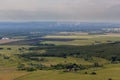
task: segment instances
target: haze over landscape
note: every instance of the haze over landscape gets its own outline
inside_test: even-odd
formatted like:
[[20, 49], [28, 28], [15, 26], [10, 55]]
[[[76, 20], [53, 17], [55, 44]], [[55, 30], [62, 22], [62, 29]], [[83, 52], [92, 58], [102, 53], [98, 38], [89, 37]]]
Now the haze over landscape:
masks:
[[117, 23], [120, 19], [120, 15], [119, 17], [120, 12], [119, 7], [120, 9], [120, 0], [0, 0], [0, 21], [34, 21], [83, 21], [88, 22], [86, 21], [93, 22], [91, 21], [97, 22], [95, 21], [105, 22], [103, 21], [109, 22], [109, 21], [113, 22], [117, 21]]

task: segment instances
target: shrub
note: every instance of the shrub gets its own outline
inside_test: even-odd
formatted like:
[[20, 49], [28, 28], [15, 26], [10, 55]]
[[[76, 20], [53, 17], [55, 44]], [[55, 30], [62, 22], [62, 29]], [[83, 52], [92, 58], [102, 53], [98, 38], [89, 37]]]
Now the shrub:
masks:
[[19, 71], [20, 70], [25, 70], [25, 64], [23, 64], [19, 63], [17, 67]]
[[97, 62], [95, 62], [93, 66], [96, 67], [103, 67], [103, 65], [102, 65]]
[[69, 63], [67, 64], [62, 64], [52, 65], [50, 66], [54, 69], [66, 69], [70, 71], [72, 71], [83, 70], [87, 68], [85, 66], [73, 63]]
[[40, 64], [36, 64], [30, 63], [31, 64], [27, 64], [30, 66], [40, 70], [48, 68], [44, 65]]
[[29, 72], [38, 70], [34, 67], [26, 67], [25, 70]]
[[110, 80], [112, 80], [112, 78], [107, 79]]
[[9, 59], [11, 57], [7, 56], [3, 56], [4, 59]]
[[98, 74], [95, 72], [90, 73], [93, 75], [94, 75]]
[[85, 74], [88, 74], [88, 72], [85, 72]]
[[5, 48], [0, 48], [0, 50], [3, 50]]
[[7, 48], [7, 50], [12, 50], [12, 48]]

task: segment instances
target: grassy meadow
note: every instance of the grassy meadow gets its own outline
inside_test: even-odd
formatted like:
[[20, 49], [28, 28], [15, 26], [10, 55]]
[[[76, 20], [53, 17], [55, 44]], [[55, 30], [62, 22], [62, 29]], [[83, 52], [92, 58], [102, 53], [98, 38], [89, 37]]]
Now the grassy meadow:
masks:
[[[120, 80], [120, 63], [116, 64], [111, 64], [110, 61], [104, 58], [92, 57], [94, 59], [90, 61], [87, 61], [83, 58], [75, 57], [70, 56], [65, 58], [59, 57], [53, 56], [55, 57], [41, 57], [44, 58], [44, 61], [38, 61], [30, 60], [18, 57], [16, 54], [21, 54], [25, 53], [30, 52], [29, 48], [31, 47], [35, 47], [37, 46], [21, 45], [0, 45], [0, 80]], [[74, 33], [68, 32], [62, 32], [55, 35], [50, 35], [44, 36], [44, 38], [48, 38], [67, 39], [75, 39], [72, 41], [43, 41], [40, 43], [48, 44], [63, 45], [67, 45], [82, 46], [98, 44], [115, 42], [116, 41], [120, 41], [120, 35], [118, 34], [113, 34], [97, 35], [90, 35], [86, 33], [78, 33], [72, 32]], [[31, 72], [17, 70], [17, 65], [20, 63], [24, 63], [25, 65], [31, 63], [37, 64], [41, 64], [47, 66], [53, 65], [60, 64], [74, 63], [84, 65], [92, 65], [96, 62], [100, 62], [98, 63], [105, 65], [101, 68], [91, 68], [83, 70], [80, 70], [76, 72], [63, 72], [63, 70], [39, 70]], [[40, 52], [38, 53], [43, 54], [48, 51], [40, 49], [33, 52]], [[92, 72], [96, 72], [96, 75], [91, 74]], [[50, 48], [47, 49], [50, 50]], [[55, 51], [54, 53], [56, 53]], [[54, 52], [54, 49], [53, 50]], [[88, 73], [85, 73], [86, 72]]]
[[72, 41], [64, 41], [66, 42], [62, 41], [45, 41], [41, 43], [45, 43], [48, 44], [63, 45], [81, 45], [79, 46], [90, 45], [96, 44], [107, 43], [116, 41], [120, 41], [120, 34], [111, 34], [113, 33], [106, 34], [102, 35], [104, 34], [96, 35], [90, 35], [86, 33], [71, 33], [71, 35], [69, 31], [69, 34], [64, 32], [63, 31], [62, 36], [60, 32], [59, 35], [50, 35], [43, 37], [46, 38], [55, 38], [62, 39], [60, 38], [72, 39], [76, 39]]
[[[14, 80], [35, 80], [33, 79], [40, 80], [47, 80], [45, 79], [50, 80], [69, 80], [67, 79], [72, 80], [110, 80], [108, 79], [116, 80], [120, 80], [120, 75], [119, 77], [120, 71], [120, 64], [116, 64], [112, 65], [108, 65], [104, 67], [106, 68], [102, 69], [95, 69], [85, 70], [73, 73], [64, 73], [61, 71], [50, 71], [52, 70], [44, 71], [40, 71], [34, 72], [32, 73], [17, 79]], [[94, 75], [91, 75], [91, 71], [92, 73], [94, 71], [98, 74]], [[89, 74], [85, 74], [86, 70], [88, 73]]]

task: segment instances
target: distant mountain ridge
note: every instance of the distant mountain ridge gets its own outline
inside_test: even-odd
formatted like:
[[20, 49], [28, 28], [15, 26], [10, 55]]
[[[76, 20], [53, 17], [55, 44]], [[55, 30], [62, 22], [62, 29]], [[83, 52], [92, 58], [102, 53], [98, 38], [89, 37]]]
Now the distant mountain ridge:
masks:
[[69, 31], [67, 32], [76, 31], [89, 31], [87, 32], [92, 31], [99, 31], [103, 29], [104, 28], [120, 28], [120, 23], [98, 23], [82, 22], [81, 23], [75, 22], [0, 22], [0, 31], [4, 32], [9, 31], [13, 31], [13, 32], [15, 31], [20, 32], [24, 31], [29, 32], [33, 31], [31, 32], [35, 31], [36, 33], [36, 31], [45, 32], [60, 32]]

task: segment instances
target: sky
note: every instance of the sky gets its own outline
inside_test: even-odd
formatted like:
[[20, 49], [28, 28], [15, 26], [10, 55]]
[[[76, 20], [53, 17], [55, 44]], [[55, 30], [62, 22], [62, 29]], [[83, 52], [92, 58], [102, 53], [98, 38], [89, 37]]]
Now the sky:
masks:
[[119, 21], [120, 19], [120, 0], [0, 0], [0, 21]]

